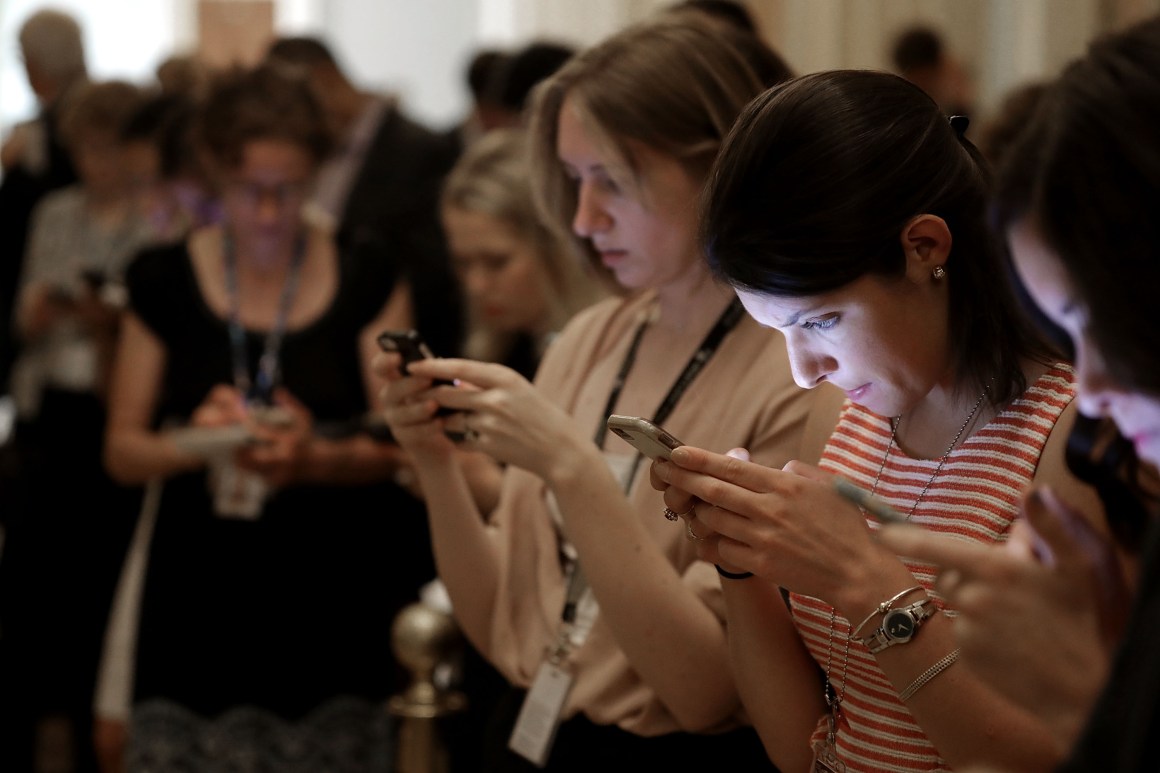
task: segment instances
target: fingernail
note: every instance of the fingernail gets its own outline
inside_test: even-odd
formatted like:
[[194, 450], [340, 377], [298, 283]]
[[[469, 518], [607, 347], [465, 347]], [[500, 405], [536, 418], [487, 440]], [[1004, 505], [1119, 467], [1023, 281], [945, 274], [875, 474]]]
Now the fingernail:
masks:
[[689, 452], [682, 446], [672, 451], [671, 456], [672, 461], [680, 464], [688, 461], [688, 456]]

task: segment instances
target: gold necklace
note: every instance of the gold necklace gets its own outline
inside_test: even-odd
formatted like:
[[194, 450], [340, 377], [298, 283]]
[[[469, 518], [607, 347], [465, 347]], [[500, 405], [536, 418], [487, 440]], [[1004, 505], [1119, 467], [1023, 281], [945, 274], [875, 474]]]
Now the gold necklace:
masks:
[[[846, 691], [849, 656], [850, 636], [846, 636], [846, 643], [842, 666], [841, 685], [836, 690], [830, 678], [834, 650], [833, 646], [836, 616], [836, 608], [831, 607], [823, 692], [828, 712], [828, 727], [825, 739], [815, 744], [814, 770], [838, 773], [845, 770], [845, 766], [837, 754], [836, 745], [836, 734], [841, 706]], [[975, 417], [989, 390], [985, 388], [950, 443], [906, 516], [908, 521], [912, 516], [966, 430]], [[875, 494], [896, 437], [897, 430], [902, 415], [891, 418], [891, 435], [870, 494]]]

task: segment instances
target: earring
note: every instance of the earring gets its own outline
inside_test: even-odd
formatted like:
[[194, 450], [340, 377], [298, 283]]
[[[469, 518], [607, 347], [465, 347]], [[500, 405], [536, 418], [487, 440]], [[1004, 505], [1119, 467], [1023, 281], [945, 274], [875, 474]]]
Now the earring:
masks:
[[938, 265], [933, 268], [932, 273], [932, 277], [936, 280], [942, 280], [946, 275], [945, 269], [942, 265]]

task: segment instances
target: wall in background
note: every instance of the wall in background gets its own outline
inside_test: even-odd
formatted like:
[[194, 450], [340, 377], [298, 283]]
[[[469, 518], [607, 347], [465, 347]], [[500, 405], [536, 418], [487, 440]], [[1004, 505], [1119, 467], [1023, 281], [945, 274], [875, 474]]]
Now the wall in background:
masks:
[[[467, 93], [463, 73], [472, 54], [481, 46], [518, 46], [537, 36], [584, 47], [668, 4], [668, 0], [275, 0], [274, 30], [284, 33], [317, 33], [328, 39], [354, 78], [367, 87], [397, 93], [412, 114], [436, 127], [449, 126], [466, 111]], [[1091, 36], [1160, 10], [1160, 0], [747, 0], [765, 35], [799, 73], [837, 67], [888, 68], [888, 49], [893, 36], [908, 23], [921, 19], [939, 28], [975, 77], [980, 109], [989, 111], [1009, 88], [1029, 80], [1049, 76], [1082, 51]], [[0, 0], [0, 133], [35, 110], [20, 63], [15, 34], [26, 15], [48, 4], [73, 12], [84, 26], [91, 72], [97, 78], [120, 77], [148, 83], [157, 64], [168, 54], [196, 49], [198, 0]]]

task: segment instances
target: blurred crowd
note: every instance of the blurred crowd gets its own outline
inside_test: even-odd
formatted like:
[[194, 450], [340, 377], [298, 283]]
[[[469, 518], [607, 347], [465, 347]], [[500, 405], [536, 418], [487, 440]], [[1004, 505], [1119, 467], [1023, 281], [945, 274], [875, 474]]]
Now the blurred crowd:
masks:
[[[0, 414], [0, 554], [0, 771], [394, 771], [398, 731], [385, 705], [410, 679], [392, 651], [391, 622], [416, 599], [454, 615], [467, 637], [449, 681], [469, 699], [443, 736], [451, 771], [588, 770], [611, 761], [770, 770], [1048, 769], [1066, 760], [1103, 680], [1076, 685], [1067, 721], [1041, 718], [978, 639], [962, 639], [964, 670], [946, 609], [962, 602], [967, 559], [940, 542], [906, 542], [885, 560], [863, 513], [809, 488], [833, 474], [848, 477], [919, 525], [993, 548], [1031, 508], [1067, 514], [1068, 527], [1103, 545], [1100, 587], [1117, 611], [1075, 656], [1105, 678], [1131, 603], [1151, 516], [1149, 455], [1140, 466], [1103, 407], [1075, 414], [1077, 335], [1022, 260], [1002, 259], [988, 228], [1018, 239], [1039, 198], [1028, 130], [1071, 115], [1053, 80], [1021, 85], [981, 122], [969, 69], [929, 26], [904, 29], [890, 52], [895, 75], [847, 71], [796, 77], [741, 3], [685, 0], [587, 50], [548, 40], [475, 52], [463, 74], [471, 109], [453, 128], [424, 126], [398, 99], [353, 81], [330, 42], [314, 35], [277, 37], [255, 66], [210, 69], [193, 55], [166, 58], [149, 84], [90, 78], [79, 23], [61, 10], [37, 10], [20, 26], [19, 45], [38, 112], [7, 131], [0, 157]], [[652, 464], [604, 432], [608, 413], [646, 415], [707, 450]], [[870, 380], [840, 382], [839, 355], [897, 351], [863, 367], [902, 396], [878, 397]], [[440, 363], [405, 363], [381, 334], [414, 331]], [[840, 540], [760, 528], [796, 513], [774, 496], [800, 502], [801, 517]], [[869, 624], [906, 601], [911, 630], [904, 639]], [[1073, 506], [1022, 502], [1023, 488], [1047, 483]], [[860, 321], [858, 341], [828, 331], [844, 315]], [[1037, 510], [1032, 518], [1064, 557], [1069, 547]], [[1003, 170], [1007, 199], [991, 207], [991, 170]], [[851, 600], [850, 586], [889, 600]]]

